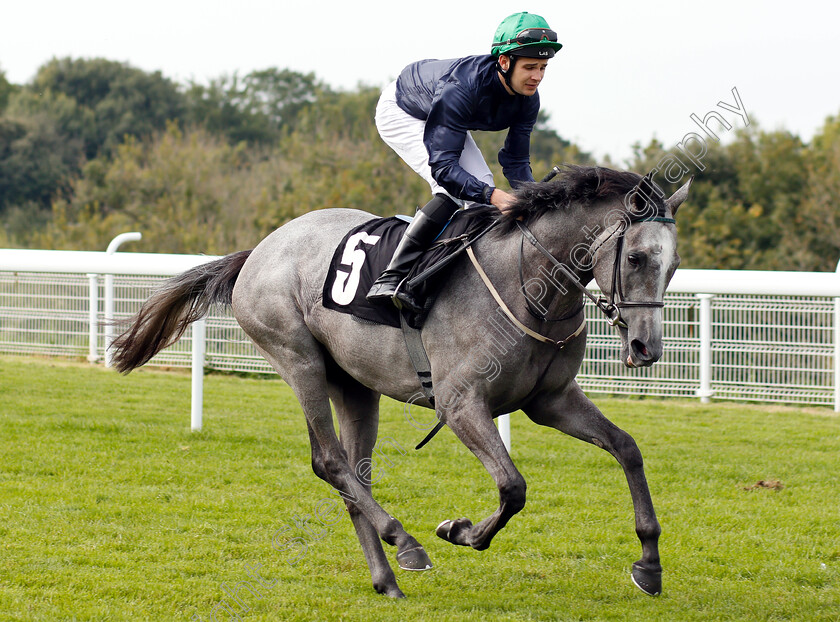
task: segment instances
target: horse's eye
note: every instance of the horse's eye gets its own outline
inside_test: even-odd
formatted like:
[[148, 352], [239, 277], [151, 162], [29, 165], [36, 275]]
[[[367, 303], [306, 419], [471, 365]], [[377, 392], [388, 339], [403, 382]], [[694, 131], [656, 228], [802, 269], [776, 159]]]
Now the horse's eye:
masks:
[[642, 259], [640, 255], [635, 253], [632, 253], [627, 256], [627, 260], [630, 265], [636, 267], [642, 263]]

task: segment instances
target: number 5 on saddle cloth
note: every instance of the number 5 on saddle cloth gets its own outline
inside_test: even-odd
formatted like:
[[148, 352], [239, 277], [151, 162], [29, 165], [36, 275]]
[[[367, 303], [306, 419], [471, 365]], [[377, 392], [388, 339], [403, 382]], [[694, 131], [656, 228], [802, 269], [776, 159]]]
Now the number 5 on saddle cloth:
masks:
[[[327, 308], [352, 315], [371, 322], [397, 327], [401, 327], [399, 310], [392, 305], [372, 304], [364, 298], [373, 283], [387, 266], [410, 220], [409, 216], [397, 216], [370, 220], [351, 230], [336, 248], [323, 288], [323, 305]], [[445, 281], [446, 268], [454, 257], [496, 224], [472, 217], [479, 209], [457, 211], [435, 242], [414, 266], [408, 277], [416, 298], [424, 301], [423, 312], [407, 318], [411, 327], [420, 328], [434, 302], [435, 293]], [[476, 226], [476, 220], [486, 222], [483, 228]]]

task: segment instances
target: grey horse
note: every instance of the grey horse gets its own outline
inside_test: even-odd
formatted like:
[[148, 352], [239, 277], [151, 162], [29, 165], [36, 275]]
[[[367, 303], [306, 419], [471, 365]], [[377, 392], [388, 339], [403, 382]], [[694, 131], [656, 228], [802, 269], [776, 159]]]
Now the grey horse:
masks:
[[[550, 182], [530, 184], [518, 190], [515, 206], [501, 215], [495, 208], [474, 208], [477, 224], [498, 222], [494, 229], [471, 246], [472, 261], [463, 255], [453, 262], [421, 332], [431, 366], [437, 416], [477, 456], [497, 484], [500, 501], [495, 513], [475, 524], [466, 518], [443, 521], [435, 533], [451, 543], [483, 550], [526, 502], [526, 482], [513, 463], [494, 424], [494, 417], [521, 409], [535, 423], [550, 427], [609, 451], [623, 468], [629, 485], [643, 557], [632, 565], [632, 581], [647, 594], [656, 595], [661, 592], [660, 531], [644, 472], [642, 456], [633, 438], [609, 421], [586, 396], [575, 380], [585, 353], [586, 333], [583, 317], [584, 287], [593, 277], [606, 297], [596, 301], [620, 333], [622, 362], [629, 367], [650, 366], [662, 356], [662, 299], [678, 263], [674, 215], [687, 195], [690, 181], [667, 200], [648, 177], [603, 168], [571, 166]], [[377, 437], [380, 395], [428, 407], [400, 329], [364, 322], [322, 306], [322, 291], [333, 252], [349, 230], [375, 216], [351, 209], [324, 209], [305, 214], [274, 231], [253, 250], [237, 252], [175, 276], [152, 295], [113, 345], [115, 367], [126, 374], [175, 341], [214, 304], [230, 304], [237, 322], [299, 399], [309, 431], [313, 471], [343, 496], [370, 569], [375, 591], [394, 597], [403, 597], [381, 542], [397, 547], [396, 560], [403, 570], [426, 570], [433, 565], [421, 544], [372, 498], [370, 482], [358, 476], [358, 467], [371, 457]], [[336, 435], [330, 401], [335, 408], [341, 436]]]

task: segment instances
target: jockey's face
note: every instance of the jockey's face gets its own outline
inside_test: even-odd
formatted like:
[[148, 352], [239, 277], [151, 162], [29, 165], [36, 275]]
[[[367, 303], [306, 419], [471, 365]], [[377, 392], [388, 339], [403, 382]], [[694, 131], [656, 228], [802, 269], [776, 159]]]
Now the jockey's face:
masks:
[[[537, 88], [542, 80], [548, 63], [548, 59], [541, 59], [525, 57], [519, 57], [514, 65], [513, 71], [510, 80], [513, 90], [502, 80], [503, 84], [510, 95], [515, 93], [529, 97], [533, 95], [537, 92]], [[507, 70], [510, 66], [510, 57], [502, 54], [499, 58], [499, 62], [502, 69]]]

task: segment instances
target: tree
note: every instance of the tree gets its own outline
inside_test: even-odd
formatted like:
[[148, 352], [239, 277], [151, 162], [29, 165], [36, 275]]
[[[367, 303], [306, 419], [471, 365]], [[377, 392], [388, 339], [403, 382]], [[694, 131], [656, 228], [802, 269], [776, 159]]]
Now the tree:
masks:
[[360, 84], [354, 91], [334, 91], [327, 89], [319, 90], [317, 99], [311, 104], [303, 107], [298, 110], [292, 130], [309, 135], [314, 139], [327, 140], [331, 136], [360, 141], [373, 141], [380, 144], [384, 144], [379, 136], [374, 123], [374, 113], [380, 94], [380, 89]]
[[[777, 250], [795, 221], [806, 178], [804, 147], [799, 138], [785, 131], [765, 132], [754, 121], [750, 127], [737, 131], [732, 142], [727, 145], [708, 140], [700, 165], [691, 162], [676, 148], [669, 154], [681, 160], [689, 171], [677, 182], [670, 184], [664, 179], [664, 171], [659, 171], [655, 177], [667, 196], [692, 174], [695, 178], [688, 201], [681, 209], [679, 221], [679, 247], [683, 267], [718, 269], [791, 269], [790, 259]], [[638, 142], [634, 147], [632, 169], [641, 174], [659, 168], [666, 154], [660, 142], [653, 140], [644, 149]]]
[[92, 116], [80, 111], [74, 100], [62, 94], [46, 93], [40, 96], [25, 90], [13, 92], [0, 119], [0, 216], [9, 239], [15, 241], [28, 234], [28, 230], [40, 227], [47, 218], [52, 200], [70, 191], [72, 179], [78, 174], [84, 161], [83, 145], [85, 136], [92, 126]]
[[101, 153], [111, 154], [126, 136], [146, 137], [165, 129], [167, 121], [183, 119], [186, 101], [175, 83], [163, 77], [160, 72], [148, 73], [125, 64], [103, 59], [78, 59], [64, 58], [52, 60], [39, 69], [30, 87], [32, 93], [63, 94], [77, 102], [81, 114], [92, 113], [95, 123], [92, 134], [85, 137], [85, 154], [90, 160]]
[[15, 206], [30, 209], [48, 209], [53, 198], [70, 189], [70, 181], [77, 171], [82, 159], [81, 141], [68, 139], [61, 134], [53, 119], [46, 115], [40, 114], [27, 117], [0, 117], [0, 215]]
[[42, 93], [36, 93], [28, 89], [24, 89], [12, 95], [6, 110], [6, 116], [10, 118], [21, 119], [31, 118], [48, 121], [65, 140], [76, 145], [80, 144], [83, 146], [95, 140], [97, 119], [93, 110], [79, 105], [72, 97], [59, 92], [46, 91]]
[[840, 259], [840, 212], [837, 207], [840, 200], [840, 116], [834, 116], [827, 119], [822, 129], [813, 139], [806, 154], [807, 181], [794, 219], [785, 230], [785, 235], [778, 249], [781, 255], [787, 257], [795, 269], [835, 271]]
[[100, 59], [88, 60], [54, 59], [40, 68], [32, 84], [9, 92], [0, 81], [0, 93], [4, 108], [0, 123], [0, 210], [7, 234], [15, 240], [27, 235], [26, 229], [30, 224], [42, 222], [53, 201], [70, 191], [72, 181], [79, 173], [86, 159], [109, 153], [128, 135], [149, 135], [165, 127], [167, 119], [180, 117], [183, 100], [175, 85], [157, 73], [149, 74], [120, 63]]
[[325, 92], [311, 105], [302, 110], [292, 130], [285, 135], [263, 166], [270, 170], [269, 177], [283, 181], [282, 190], [261, 214], [261, 231], [265, 233], [293, 217], [320, 207], [351, 207], [386, 216], [398, 213], [413, 214], [417, 206], [427, 203], [430, 191], [426, 182], [410, 169], [380, 138], [373, 122], [373, 112], [379, 96], [379, 89], [361, 86], [354, 92]]
[[232, 146], [202, 130], [184, 133], [173, 123], [168, 130], [152, 139], [141, 140], [130, 138], [118, 147], [113, 157], [101, 157], [89, 162], [84, 168], [82, 177], [75, 182], [73, 197], [56, 201], [53, 207], [53, 221], [44, 234], [33, 240], [39, 245], [51, 248], [78, 249], [102, 248], [117, 234], [131, 229], [144, 232], [144, 243], [153, 252], [222, 254], [256, 244], [254, 210], [263, 191], [251, 176], [250, 162], [242, 147]]
[[287, 69], [268, 68], [264, 70], [251, 72], [244, 79], [243, 97], [240, 106], [250, 113], [263, 115], [276, 127], [291, 126], [302, 110], [331, 91], [316, 79], [314, 73], [304, 74]]
[[190, 126], [203, 128], [216, 135], [225, 137], [232, 145], [243, 141], [252, 144], [270, 144], [279, 138], [278, 128], [273, 127], [266, 116], [249, 112], [236, 104], [241, 95], [242, 91], [236, 74], [231, 77], [225, 76], [211, 80], [207, 86], [191, 83], [186, 93], [187, 105], [187, 119]]
[[245, 141], [251, 144], [267, 145], [276, 143], [283, 129], [291, 126], [303, 109], [315, 102], [318, 97], [328, 92], [327, 88], [319, 83], [313, 74], [302, 74], [289, 70], [269, 69], [251, 72], [241, 80], [236, 73], [211, 80], [207, 86], [191, 82], [187, 91], [188, 118], [191, 123], [204, 127], [214, 133], [225, 136], [233, 143]]
[[15, 87], [8, 82], [4, 72], [0, 69], [0, 113], [2, 113], [6, 107], [10, 96], [15, 91]]

